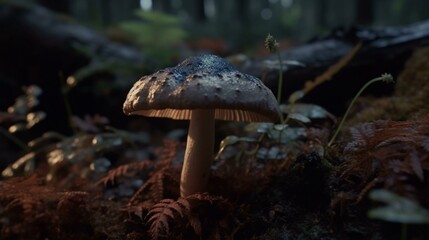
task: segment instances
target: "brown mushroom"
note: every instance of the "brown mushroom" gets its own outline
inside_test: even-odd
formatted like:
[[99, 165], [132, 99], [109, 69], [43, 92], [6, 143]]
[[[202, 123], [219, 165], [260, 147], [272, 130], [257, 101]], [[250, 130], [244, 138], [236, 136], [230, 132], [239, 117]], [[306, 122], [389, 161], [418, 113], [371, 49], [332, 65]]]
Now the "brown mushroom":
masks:
[[151, 75], [145, 76], [136, 82], [128, 95], [123, 107], [124, 113], [131, 115], [140, 115], [152, 117], [162, 117], [176, 119], [186, 119], [190, 121], [186, 150], [181, 176], [180, 189], [181, 196], [187, 196], [194, 193], [207, 191], [206, 187], [210, 172], [214, 149], [214, 119], [225, 120], [255, 122], [264, 122], [277, 121], [279, 117], [279, 109], [275, 98], [270, 90], [257, 78], [240, 72], [222, 58], [212, 55], [204, 55], [188, 58], [176, 66], [159, 71]]

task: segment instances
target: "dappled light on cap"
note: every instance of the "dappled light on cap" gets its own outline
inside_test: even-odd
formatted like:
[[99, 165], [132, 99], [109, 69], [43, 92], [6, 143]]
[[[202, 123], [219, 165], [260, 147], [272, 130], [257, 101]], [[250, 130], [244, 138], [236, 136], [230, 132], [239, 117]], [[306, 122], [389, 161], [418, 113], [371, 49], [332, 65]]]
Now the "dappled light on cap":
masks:
[[152, 117], [162, 117], [176, 119], [190, 119], [190, 110], [197, 109], [215, 109], [215, 118], [219, 120], [250, 121], [276, 121], [279, 116], [279, 110], [275, 98], [269, 89], [257, 78], [240, 72], [222, 58], [212, 55], [203, 55], [201, 56], [188, 58], [174, 67], [163, 69], [151, 75], [145, 76], [135, 83], [130, 91], [124, 104], [124, 113], [131, 115], [142, 115]]

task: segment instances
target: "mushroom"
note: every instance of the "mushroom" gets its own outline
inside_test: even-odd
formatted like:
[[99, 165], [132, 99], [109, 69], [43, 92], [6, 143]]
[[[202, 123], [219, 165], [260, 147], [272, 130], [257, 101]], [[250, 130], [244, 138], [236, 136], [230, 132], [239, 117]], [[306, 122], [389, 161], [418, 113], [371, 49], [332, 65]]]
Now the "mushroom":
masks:
[[187, 196], [199, 192], [205, 192], [209, 176], [214, 152], [214, 119], [223, 120], [253, 122], [264, 122], [277, 121], [279, 117], [279, 110], [277, 102], [271, 91], [258, 78], [239, 72], [230, 64], [222, 58], [212, 55], [203, 55], [186, 59], [177, 66], [158, 71], [151, 75], [144, 76], [136, 82], [128, 94], [123, 106], [124, 113], [130, 115], [141, 115], [151, 117], [160, 117], [186, 120], [190, 120], [189, 130], [180, 183], [180, 196]]

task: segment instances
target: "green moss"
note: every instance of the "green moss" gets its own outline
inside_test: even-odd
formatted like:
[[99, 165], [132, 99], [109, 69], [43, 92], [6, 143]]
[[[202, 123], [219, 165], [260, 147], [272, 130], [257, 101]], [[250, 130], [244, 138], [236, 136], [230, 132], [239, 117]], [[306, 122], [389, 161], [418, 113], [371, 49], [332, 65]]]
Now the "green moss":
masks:
[[429, 113], [429, 107], [428, 103], [429, 95], [429, 47], [425, 47], [416, 50], [405, 65], [404, 69], [399, 76], [396, 84], [394, 94], [390, 97], [373, 100], [360, 100], [361, 110], [355, 113], [353, 118], [349, 120], [347, 125], [350, 126], [360, 122], [372, 121], [379, 119], [402, 120], [412, 119]]

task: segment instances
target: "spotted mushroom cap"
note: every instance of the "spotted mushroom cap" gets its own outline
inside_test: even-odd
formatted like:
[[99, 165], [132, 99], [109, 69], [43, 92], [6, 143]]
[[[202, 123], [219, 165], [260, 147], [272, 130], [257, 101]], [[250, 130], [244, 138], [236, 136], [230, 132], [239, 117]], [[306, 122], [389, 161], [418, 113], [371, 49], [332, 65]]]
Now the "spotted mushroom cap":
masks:
[[163, 117], [175, 119], [190, 119], [192, 109], [215, 109], [215, 118], [221, 120], [228, 120], [253, 122], [276, 121], [279, 117], [279, 110], [277, 102], [271, 91], [257, 78], [240, 72], [222, 58], [212, 55], [203, 55], [195, 57], [188, 58], [176, 66], [159, 71], [151, 75], [144, 76], [136, 82], [128, 94], [123, 106], [124, 113], [130, 115], [142, 115], [152, 117]]

